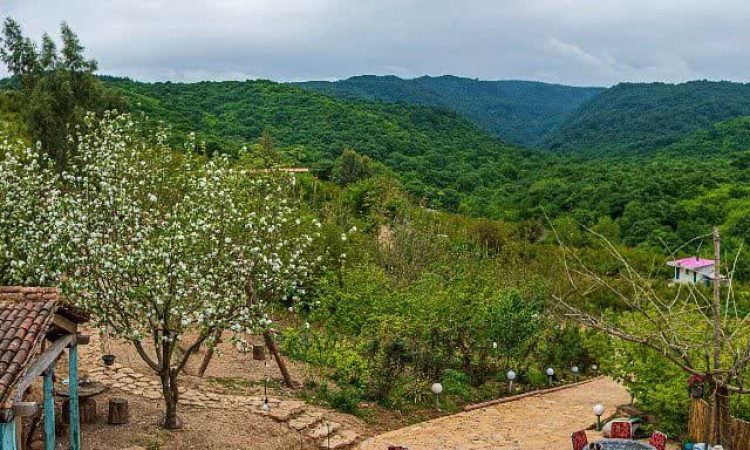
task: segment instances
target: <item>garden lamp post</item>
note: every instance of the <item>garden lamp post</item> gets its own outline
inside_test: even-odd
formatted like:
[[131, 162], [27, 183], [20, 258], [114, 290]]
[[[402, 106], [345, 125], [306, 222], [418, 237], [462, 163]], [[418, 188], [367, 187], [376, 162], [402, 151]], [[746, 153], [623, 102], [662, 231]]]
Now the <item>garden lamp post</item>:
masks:
[[509, 370], [507, 374], [507, 378], [509, 382], [508, 391], [510, 393], [512, 393], [513, 386], [513, 382], [517, 375], [515, 371], [511, 370]]
[[267, 374], [266, 373], [264, 380], [264, 402], [261, 408], [264, 412], [269, 410], [268, 398], [267, 391], [269, 378]]
[[597, 403], [593, 408], [594, 413], [597, 418], [596, 425], [596, 431], [602, 431], [601, 418], [605, 410], [604, 406], [600, 403]]
[[439, 400], [439, 396], [443, 391], [443, 387], [441, 383], [437, 382], [431, 385], [431, 392], [435, 395], [436, 407], [437, 411], [441, 411], [440, 406]]
[[577, 382], [578, 380], [579, 369], [578, 366], [573, 366], [571, 369], [571, 370], [573, 374], [574, 382]]
[[546, 370], [546, 374], [547, 374], [549, 380], [549, 384], [551, 385], [553, 384], [553, 380], [554, 374], [555, 373], [554, 369], [550, 367]]
[[594, 374], [598, 374], [598, 366], [595, 364], [591, 366], [591, 368], [594, 373]]

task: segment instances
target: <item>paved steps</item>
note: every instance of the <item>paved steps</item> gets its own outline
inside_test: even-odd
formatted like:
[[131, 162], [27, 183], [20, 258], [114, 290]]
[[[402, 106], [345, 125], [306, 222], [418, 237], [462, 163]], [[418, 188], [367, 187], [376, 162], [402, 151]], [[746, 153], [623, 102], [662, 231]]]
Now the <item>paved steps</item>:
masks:
[[308, 431], [306, 434], [310, 439], [317, 440], [327, 437], [329, 433], [332, 435], [342, 427], [338, 422], [328, 421], [323, 421], [314, 428]]
[[295, 418], [289, 421], [287, 425], [291, 428], [297, 431], [301, 431], [310, 427], [320, 422], [323, 418], [323, 414], [319, 412], [314, 412], [306, 411]]
[[335, 450], [342, 449], [350, 446], [356, 443], [359, 437], [354, 431], [348, 430], [344, 430], [331, 436], [330, 441], [326, 438], [322, 439], [319, 444], [320, 448]]

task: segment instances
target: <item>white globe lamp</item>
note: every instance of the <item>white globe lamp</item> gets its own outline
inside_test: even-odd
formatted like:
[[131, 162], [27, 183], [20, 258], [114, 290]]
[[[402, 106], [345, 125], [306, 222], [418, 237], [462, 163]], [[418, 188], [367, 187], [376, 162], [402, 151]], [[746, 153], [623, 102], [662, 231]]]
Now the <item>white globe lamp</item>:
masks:
[[597, 403], [593, 408], [593, 412], [597, 418], [596, 424], [596, 428], [597, 432], [602, 430], [601, 421], [601, 416], [604, 414], [605, 410], [604, 406], [600, 403]]
[[437, 411], [441, 411], [440, 407], [439, 398], [440, 395], [443, 391], [443, 387], [441, 383], [437, 382], [432, 384], [431, 388], [431, 392], [435, 395], [436, 407]]
[[546, 370], [546, 374], [547, 374], [549, 380], [549, 384], [552, 385], [553, 383], [553, 378], [555, 373], [554, 369], [550, 367]]
[[509, 382], [508, 391], [510, 394], [512, 391], [513, 387], [513, 383], [517, 376], [516, 372], [513, 370], [509, 370], [507, 373], [507, 378]]

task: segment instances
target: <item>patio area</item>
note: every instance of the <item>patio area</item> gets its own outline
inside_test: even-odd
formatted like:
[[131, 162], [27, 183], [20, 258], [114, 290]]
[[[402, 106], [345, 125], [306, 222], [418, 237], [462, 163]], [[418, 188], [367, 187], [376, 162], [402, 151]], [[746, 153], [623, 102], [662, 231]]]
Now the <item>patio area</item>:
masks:
[[[428, 450], [449, 449], [460, 450], [543, 449], [554, 450], [571, 448], [571, 432], [587, 428], [596, 421], [591, 408], [600, 401], [605, 407], [605, 417], [614, 411], [617, 405], [629, 403], [630, 397], [626, 389], [609, 378], [601, 378], [588, 383], [555, 392], [529, 397], [513, 402], [448, 416], [396, 430], [369, 439], [361, 445], [360, 450], [386, 449], [390, 445], [403, 446], [411, 450]], [[588, 430], [587, 436], [590, 443], [602, 437], [600, 433]]]

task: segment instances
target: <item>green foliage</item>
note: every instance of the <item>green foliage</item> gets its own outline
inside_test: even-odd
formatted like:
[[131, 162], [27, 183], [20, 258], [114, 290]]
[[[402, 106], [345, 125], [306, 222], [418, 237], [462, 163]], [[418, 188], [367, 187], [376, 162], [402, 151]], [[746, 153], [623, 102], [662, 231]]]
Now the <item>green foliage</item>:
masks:
[[81, 123], [85, 114], [90, 111], [101, 112], [108, 109], [124, 108], [125, 101], [104, 87], [94, 75], [97, 65], [95, 61], [83, 59], [84, 48], [76, 35], [66, 23], [61, 23], [60, 32], [63, 45], [59, 53], [53, 40], [45, 33], [40, 47], [23, 34], [20, 25], [9, 17], [4, 23], [0, 48], [0, 58], [6, 65], [10, 73], [17, 79], [24, 102], [21, 112], [33, 140], [41, 143], [42, 148], [51, 158], [59, 170], [66, 168], [75, 148], [74, 142], [68, 141], [69, 130]]
[[697, 81], [680, 84], [650, 83], [622, 83], [604, 91], [580, 107], [558, 129], [544, 137], [546, 145], [557, 151], [576, 153], [586, 152], [597, 155], [620, 153], [647, 152], [666, 147], [692, 132], [709, 127], [716, 122], [723, 121], [736, 117], [750, 115], [750, 86], [742, 83]]
[[[139, 83], [124, 79], [108, 79], [108, 85], [118, 89], [129, 98], [134, 109], [143, 112], [153, 119], [165, 121], [180, 135], [195, 131], [208, 148], [229, 153], [247, 143], [256, 141], [264, 130], [272, 136], [277, 147], [288, 161], [294, 161], [327, 172], [332, 162], [346, 149], [352, 149], [360, 155], [365, 155], [393, 169], [410, 191], [421, 197], [428, 197], [434, 206], [456, 210], [463, 194], [474, 187], [473, 183], [468, 185], [454, 174], [469, 174], [486, 165], [489, 170], [519, 156], [521, 152], [482, 132], [477, 126], [449, 111], [419, 106], [374, 102], [347, 102], [292, 86], [267, 81], [179, 83]], [[493, 176], [477, 181], [481, 184], [493, 182]]]
[[536, 145], [543, 135], [557, 127], [578, 106], [601, 92], [603, 88], [584, 88], [525, 81], [484, 81], [453, 76], [430, 77], [426, 76], [407, 80], [392, 76], [359, 76], [335, 82], [318, 81], [298, 83], [297, 86], [345, 99], [363, 99], [405, 103], [446, 108], [465, 116], [486, 131], [509, 142], [526, 145]]

